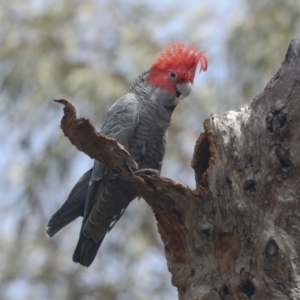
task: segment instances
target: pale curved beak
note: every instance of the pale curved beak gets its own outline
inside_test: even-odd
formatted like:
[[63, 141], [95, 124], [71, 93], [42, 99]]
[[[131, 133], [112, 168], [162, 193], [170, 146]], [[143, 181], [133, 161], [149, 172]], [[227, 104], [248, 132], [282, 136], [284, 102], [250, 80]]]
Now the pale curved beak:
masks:
[[[178, 99], [179, 101], [183, 99], [188, 96], [191, 91], [192, 85], [192, 83], [190, 82], [183, 82], [185, 83], [177, 84], [176, 87], [178, 93], [178, 97], [179, 96]], [[179, 93], [181, 94], [180, 96]]]

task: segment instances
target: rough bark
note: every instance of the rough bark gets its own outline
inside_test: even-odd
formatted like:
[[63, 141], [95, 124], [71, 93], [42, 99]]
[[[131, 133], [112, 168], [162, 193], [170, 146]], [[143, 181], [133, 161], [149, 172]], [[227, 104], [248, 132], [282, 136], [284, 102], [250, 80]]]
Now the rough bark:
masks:
[[263, 91], [248, 105], [237, 111], [231, 111], [221, 116], [212, 115], [204, 123], [204, 130], [196, 143], [192, 166], [195, 170], [197, 186], [195, 191], [180, 183], [167, 178], [143, 175], [135, 176], [127, 166], [136, 167], [135, 163], [123, 147], [114, 140], [99, 134], [88, 120], [76, 118], [75, 108], [65, 100], [59, 100], [65, 107], [65, 114], [62, 121], [62, 128], [65, 134], [76, 147], [119, 173], [134, 186], [151, 207], [156, 217], [158, 229], [164, 243], [167, 262], [172, 276], [172, 282], [178, 289], [179, 299], [201, 299], [205, 300], [230, 299], [300, 299], [300, 265], [299, 261], [300, 249], [300, 208], [298, 204], [300, 200], [300, 111], [299, 107], [300, 95], [300, 38], [292, 41], [282, 66]]

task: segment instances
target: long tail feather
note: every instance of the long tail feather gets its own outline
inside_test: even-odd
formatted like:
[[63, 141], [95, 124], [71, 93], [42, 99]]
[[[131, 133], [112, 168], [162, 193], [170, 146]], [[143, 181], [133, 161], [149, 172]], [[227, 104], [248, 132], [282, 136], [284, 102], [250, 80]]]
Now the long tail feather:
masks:
[[58, 231], [78, 217], [84, 215], [84, 210], [86, 197], [88, 189], [89, 181], [92, 173], [92, 169], [88, 171], [81, 177], [72, 190], [66, 201], [62, 206], [51, 218], [47, 226], [46, 230], [46, 234], [50, 237], [54, 236]]
[[98, 242], [96, 243], [90, 238], [85, 237], [83, 234], [81, 234], [77, 245], [73, 255], [73, 261], [79, 263], [85, 267], [89, 267], [94, 260], [98, 251], [99, 248], [104, 238], [104, 237]]

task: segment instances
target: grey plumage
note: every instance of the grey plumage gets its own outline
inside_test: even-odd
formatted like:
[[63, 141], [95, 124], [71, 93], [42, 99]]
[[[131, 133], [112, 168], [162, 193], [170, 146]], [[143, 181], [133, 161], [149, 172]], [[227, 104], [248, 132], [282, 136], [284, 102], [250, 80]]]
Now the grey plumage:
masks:
[[46, 229], [46, 232], [49, 237], [51, 237], [56, 234], [59, 230], [74, 220], [78, 217], [84, 215], [84, 210], [86, 195], [87, 197], [88, 186], [91, 176], [93, 169], [88, 170], [78, 181], [71, 191], [66, 202], [62, 206], [51, 218]]
[[[126, 148], [138, 164], [140, 169], [149, 168], [154, 169], [160, 172], [165, 151], [167, 131], [170, 125], [172, 113], [181, 96], [177, 91], [171, 92], [155, 86], [147, 80], [148, 70], [137, 78], [128, 91], [128, 93], [113, 104], [108, 113], [105, 121], [101, 129], [102, 133], [115, 139]], [[85, 266], [89, 266], [93, 261], [100, 246], [107, 232], [111, 230], [129, 204], [137, 195], [136, 190], [116, 173], [108, 169], [98, 161], [94, 161], [93, 169], [84, 174], [71, 192], [66, 202], [62, 207], [50, 220], [47, 229], [47, 234], [51, 237], [64, 226], [80, 215], [84, 217], [78, 243], [73, 256], [74, 262], [78, 262]]]

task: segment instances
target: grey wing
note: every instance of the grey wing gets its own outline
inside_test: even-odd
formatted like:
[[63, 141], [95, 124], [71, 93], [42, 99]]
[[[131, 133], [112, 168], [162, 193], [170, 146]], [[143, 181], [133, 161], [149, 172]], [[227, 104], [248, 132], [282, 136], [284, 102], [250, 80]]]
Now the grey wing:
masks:
[[[85, 206], [84, 217], [80, 237], [73, 256], [73, 261], [78, 262], [84, 266], [88, 266], [92, 263], [103, 240], [106, 234], [120, 218], [130, 201], [135, 198], [135, 190], [118, 176], [117, 174], [108, 169], [99, 162], [95, 160], [93, 170], [88, 189]], [[122, 98], [114, 104], [108, 113], [105, 123], [103, 124], [101, 132], [106, 135], [114, 138], [128, 150], [134, 138], [134, 132], [138, 122], [137, 101], [126, 101], [126, 98]]]
[[139, 116], [138, 115], [138, 101], [134, 95], [127, 94], [113, 105], [108, 112], [107, 117], [101, 129], [101, 133], [105, 134], [106, 136], [114, 138], [128, 150], [132, 141], [133, 141], [135, 129], [138, 123]]
[[[105, 121], [103, 124], [100, 132], [104, 134], [109, 137], [114, 138], [128, 150], [134, 138], [134, 132], [138, 123], [139, 118], [137, 109], [138, 103], [137, 99], [132, 95], [132, 99], [128, 99], [129, 95], [128, 94], [114, 103], [114, 104], [109, 110]], [[89, 184], [89, 188], [85, 204], [84, 217], [88, 216], [96, 200], [95, 198], [101, 184], [102, 185], [111, 178], [112, 171], [107, 169], [103, 164], [96, 160], [95, 159], [94, 163], [92, 175]]]

